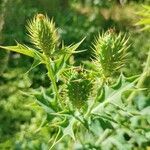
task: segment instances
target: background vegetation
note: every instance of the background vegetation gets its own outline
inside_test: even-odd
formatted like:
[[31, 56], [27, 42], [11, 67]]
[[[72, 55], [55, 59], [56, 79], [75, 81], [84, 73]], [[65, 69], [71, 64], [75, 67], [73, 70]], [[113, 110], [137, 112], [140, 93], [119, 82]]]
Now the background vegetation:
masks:
[[[73, 59], [77, 60], [76, 65], [80, 64], [82, 60], [87, 61], [91, 59], [92, 53], [91, 42], [94, 42], [94, 37], [98, 35], [98, 32], [103, 32], [114, 27], [117, 33], [120, 31], [130, 36], [129, 43], [131, 43], [129, 50], [129, 59], [124, 70], [124, 74], [127, 76], [140, 75], [143, 71], [144, 63], [147, 58], [148, 51], [150, 50], [150, 42], [149, 25], [146, 21], [146, 29], [143, 22], [139, 22], [141, 15], [136, 13], [144, 10], [143, 5], [150, 5], [148, 0], [119, 1], [93, 0], [37, 0], [33, 1], [29, 0], [0, 0], [0, 45], [14, 45], [16, 41], [30, 45], [29, 40], [27, 37], [25, 25], [27, 20], [32, 18], [35, 14], [40, 13], [46, 14], [55, 21], [56, 25], [58, 28], [59, 35], [66, 45], [70, 45], [72, 43], [76, 43], [86, 36], [85, 42], [80, 45], [80, 49], [82, 50], [86, 49], [87, 51], [75, 55]], [[0, 149], [18, 149], [16, 150], [25, 149], [32, 149], [30, 150], [38, 149], [47, 150], [49, 147], [50, 132], [52, 132], [50, 128], [46, 126], [41, 127], [41, 123], [46, 119], [46, 114], [40, 106], [32, 99], [24, 94], [29, 88], [37, 89], [38, 87], [45, 88], [49, 86], [49, 81], [46, 73], [46, 69], [41, 65], [35, 68], [27, 76], [27, 72], [30, 70], [33, 60], [25, 56], [19, 54], [0, 50]], [[147, 76], [143, 82], [142, 87], [147, 89], [137, 93], [134, 99], [138, 104], [134, 106], [141, 110], [150, 111], [150, 76]], [[141, 137], [139, 142], [141, 142], [141, 147], [146, 150], [150, 144]], [[133, 149], [139, 149], [136, 142]], [[142, 126], [146, 122], [142, 121], [138, 123]], [[128, 135], [125, 135], [127, 140], [128, 142], [129, 138]], [[150, 12], [148, 9], [144, 12]], [[137, 21], [139, 25], [136, 25]]]

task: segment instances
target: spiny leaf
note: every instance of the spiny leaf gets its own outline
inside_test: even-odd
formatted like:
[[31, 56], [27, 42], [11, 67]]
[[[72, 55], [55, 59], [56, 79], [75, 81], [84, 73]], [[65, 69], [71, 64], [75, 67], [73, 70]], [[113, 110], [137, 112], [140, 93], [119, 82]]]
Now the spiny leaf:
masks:
[[76, 50], [81, 44], [85, 39], [84, 37], [81, 41], [75, 44], [70, 44], [72, 45], [66, 46], [62, 45], [62, 46], [61, 50], [57, 50], [51, 55], [53, 56], [66, 55], [66, 54], [70, 55], [76, 53], [80, 53], [85, 51], [87, 50], [82, 50], [76, 51]]
[[124, 77], [122, 77], [122, 82], [121, 80], [122, 84], [121, 82], [122, 86], [119, 89], [115, 90], [112, 88], [106, 85], [104, 86], [105, 88], [105, 98], [104, 102], [97, 105], [92, 111], [92, 113], [96, 113], [101, 112], [101, 111], [104, 106], [104, 105], [108, 103], [108, 104], [111, 103], [121, 108], [123, 107], [124, 109], [124, 104], [122, 103], [121, 98], [122, 93], [126, 91], [134, 88], [134, 83], [137, 81], [134, 81], [130, 83], [126, 81]]
[[33, 62], [31, 67], [30, 68], [26, 73], [27, 74], [36, 67], [41, 64], [41, 61], [37, 59], [34, 59], [34, 62]]
[[17, 42], [17, 46], [0, 46], [0, 48], [4, 48], [3, 49], [15, 52], [26, 55], [31, 57], [35, 57], [35, 50], [28, 47], [24, 45], [22, 45], [18, 43]]
[[76, 121], [76, 120], [77, 119], [73, 118], [68, 122], [70, 122], [68, 126], [67, 127], [62, 129], [63, 133], [63, 137], [67, 136], [68, 135], [73, 138], [74, 142], [75, 140], [74, 131], [73, 130], [73, 126]]
[[[74, 44], [67, 46], [62, 46], [62, 52], [63, 50], [62, 54], [65, 56], [65, 60], [69, 60], [67, 59], [74, 53], [83, 52], [81, 51], [76, 51], [76, 50], [81, 44], [85, 39], [84, 37], [81, 41], [73, 45]], [[84, 50], [83, 49], [83, 51], [84, 51]]]
[[150, 19], [144, 19], [136, 23], [136, 25], [145, 25], [143, 24], [147, 25], [145, 24], [150, 24]]
[[137, 15], [141, 17], [141, 20], [136, 23], [135, 25], [142, 25], [144, 26], [140, 29], [143, 30], [150, 30], [150, 6], [146, 5], [143, 5], [143, 7], [141, 11], [137, 12]]
[[56, 136], [54, 141], [51, 147], [49, 148], [51, 149], [64, 138], [67, 136], [69, 136], [75, 141], [74, 131], [73, 130], [73, 126], [76, 121], [75, 118], [70, 118], [69, 123], [69, 125], [67, 127], [63, 128], [64, 127], [59, 127], [59, 129]]
[[45, 104], [44, 104], [42, 99], [36, 98], [37, 102], [45, 111], [46, 112], [49, 114], [53, 113], [54, 111], [54, 110], [50, 108], [50, 107]]
[[34, 91], [34, 89], [31, 93], [31, 95], [35, 97], [38, 104], [49, 114], [56, 112], [54, 111], [55, 109], [53, 105], [53, 100], [50, 96], [49, 98], [45, 93], [44, 89], [41, 90], [43, 91]]
[[33, 58], [38, 59], [42, 62], [40, 63], [44, 63], [45, 59], [45, 56], [36, 50], [25, 45], [24, 45], [17, 43], [17, 45], [15, 46], [0, 46], [0, 48], [2, 48], [6, 50], [15, 52], [26, 55]]
[[54, 61], [54, 67], [53, 65], [54, 71], [55, 76], [58, 76], [65, 67], [66, 67], [67, 61], [73, 53], [76, 53], [74, 52], [78, 53], [78, 51], [75, 51], [80, 45], [84, 40], [83, 38], [82, 40], [74, 45], [66, 46], [67, 47], [63, 46], [62, 45], [62, 50], [59, 50], [62, 51], [59, 57], [59, 51], [58, 53], [59, 58], [58, 59]]

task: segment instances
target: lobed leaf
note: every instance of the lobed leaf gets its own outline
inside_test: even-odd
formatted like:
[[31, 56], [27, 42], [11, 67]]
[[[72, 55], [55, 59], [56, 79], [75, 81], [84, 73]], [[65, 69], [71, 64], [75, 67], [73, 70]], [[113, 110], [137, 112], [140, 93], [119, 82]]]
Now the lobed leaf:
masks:
[[17, 45], [15, 46], [0, 46], [0, 48], [10, 51], [20, 53], [18, 54], [22, 54], [36, 59], [40, 59], [42, 63], [46, 60], [43, 59], [45, 59], [44, 55], [36, 50], [25, 45], [24, 45], [17, 43]]

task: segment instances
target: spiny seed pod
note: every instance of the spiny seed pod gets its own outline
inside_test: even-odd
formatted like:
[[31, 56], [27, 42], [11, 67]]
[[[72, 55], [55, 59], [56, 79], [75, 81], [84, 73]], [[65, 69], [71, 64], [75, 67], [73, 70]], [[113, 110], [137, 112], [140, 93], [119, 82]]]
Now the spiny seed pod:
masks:
[[74, 106], [79, 109], [83, 107], [87, 104], [87, 101], [89, 97], [93, 87], [92, 88], [92, 83], [90, 79], [88, 77], [86, 73], [82, 71], [81, 72], [77, 70], [78, 71], [74, 71], [67, 85], [67, 94], [69, 98], [69, 99], [73, 105]]
[[107, 32], [102, 34], [103, 35], [99, 35], [94, 44], [94, 55], [96, 59], [95, 63], [100, 70], [101, 74], [106, 78], [111, 76], [118, 72], [118, 70], [122, 68], [125, 64], [125, 63], [127, 56], [127, 50], [129, 46], [130, 45], [127, 45], [128, 40], [125, 35], [123, 36], [120, 32], [118, 35], [112, 30], [108, 30]]
[[36, 47], [44, 52], [44, 54], [49, 56], [53, 53], [55, 49], [58, 44], [58, 40], [57, 29], [56, 30], [55, 25], [52, 20], [51, 22], [48, 17], [43, 15], [44, 14], [38, 14], [29, 22], [28, 23], [27, 29], [29, 33], [29, 38], [30, 36], [31, 41]]

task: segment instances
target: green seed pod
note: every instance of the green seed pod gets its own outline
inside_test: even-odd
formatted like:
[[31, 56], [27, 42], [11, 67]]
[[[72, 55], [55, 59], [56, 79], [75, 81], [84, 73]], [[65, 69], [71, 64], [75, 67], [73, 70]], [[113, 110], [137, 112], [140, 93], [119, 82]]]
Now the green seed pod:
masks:
[[28, 23], [27, 29], [29, 33], [29, 38], [30, 36], [31, 41], [36, 47], [44, 52], [44, 54], [49, 56], [53, 53], [55, 49], [58, 44], [58, 40], [59, 40], [57, 33], [57, 28], [56, 30], [55, 25], [52, 20], [51, 22], [48, 17], [43, 15], [44, 14], [37, 14], [33, 19], [33, 20]]
[[101, 74], [106, 78], [111, 76], [118, 72], [118, 70], [122, 68], [125, 64], [125, 63], [127, 56], [127, 50], [129, 46], [127, 44], [128, 38], [127, 40], [125, 35], [124, 37], [120, 32], [118, 35], [112, 30], [108, 30], [107, 32], [102, 34], [103, 35], [99, 35], [94, 44], [94, 55], [96, 59], [95, 64], [96, 64], [98, 69], [100, 69]]
[[69, 100], [73, 105], [74, 106], [79, 109], [84, 107], [87, 103], [87, 101], [93, 88], [92, 85], [91, 81], [88, 77], [86, 73], [86, 72], [76, 70], [71, 77], [67, 85], [67, 94], [69, 98]]

